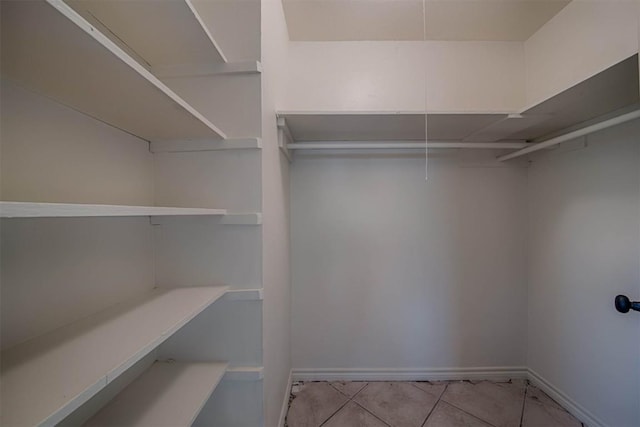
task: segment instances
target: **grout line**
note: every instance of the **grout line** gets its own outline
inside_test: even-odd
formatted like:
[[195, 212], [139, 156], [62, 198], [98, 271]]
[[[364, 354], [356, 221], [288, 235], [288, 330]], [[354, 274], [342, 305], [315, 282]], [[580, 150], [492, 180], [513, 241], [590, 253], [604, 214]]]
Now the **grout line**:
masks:
[[350, 399], [352, 398], [334, 386], [333, 386], [331, 381], [327, 381], [327, 384], [332, 387], [332, 388], [340, 393], [346, 397]]
[[367, 409], [367, 408], [355, 401], [352, 401], [352, 403], [353, 403], [361, 408], [366, 412], [370, 414], [380, 421], [384, 423], [387, 426], [391, 426], [387, 422], [383, 420], [371, 411]]
[[526, 399], [528, 391], [529, 385], [528, 380], [525, 388], [525, 392], [523, 398], [523, 402], [522, 406], [520, 422], [519, 426], [522, 427], [523, 425], [523, 420], [525, 407], [526, 403]]
[[[328, 385], [329, 385], [337, 391], [339, 392], [351, 400], [352, 399], [364, 389], [369, 383], [370, 382], [365, 382], [367, 383], [363, 386], [352, 396], [347, 395], [345, 392], [343, 392], [336, 387], [332, 385], [332, 382], [334, 381], [326, 381]], [[351, 381], [354, 382], [356, 381]]]
[[493, 427], [497, 427], [496, 426], [488, 421], [468, 412], [460, 408], [452, 403], [445, 400], [443, 400], [443, 402], [457, 409], [474, 418], [479, 420], [488, 425]]
[[367, 382], [365, 386], [364, 386], [355, 394], [351, 397], [349, 398], [353, 400], [357, 395], [358, 395], [371, 384], [371, 381]]
[[[427, 415], [427, 416], [421, 425], [423, 427], [424, 427], [427, 422], [429, 418], [435, 410], [435, 409], [438, 405], [447, 388], [448, 388], [449, 383], [447, 383], [444, 388], [443, 390], [438, 397], [435, 403]], [[418, 388], [417, 385], [416, 388]]]
[[321, 427], [324, 425], [332, 418], [342, 409], [351, 401], [347, 396], [347, 401], [343, 404], [334, 412], [323, 422], [317, 427]]

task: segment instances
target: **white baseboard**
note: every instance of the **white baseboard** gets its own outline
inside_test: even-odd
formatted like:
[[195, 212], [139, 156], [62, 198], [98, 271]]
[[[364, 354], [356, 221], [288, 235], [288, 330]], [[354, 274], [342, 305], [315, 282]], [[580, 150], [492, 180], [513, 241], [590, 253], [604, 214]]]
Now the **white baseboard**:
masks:
[[284, 427], [285, 420], [287, 414], [291, 388], [293, 380], [293, 373], [294, 372], [290, 371], [285, 392], [280, 414], [278, 425], [280, 427]]
[[527, 368], [519, 366], [508, 366], [506, 367], [484, 367], [462, 368], [419, 368], [409, 369], [375, 368], [335, 369], [296, 369], [292, 371], [294, 381], [403, 381], [446, 380], [459, 380], [506, 379], [527, 378]]
[[555, 386], [531, 369], [528, 369], [528, 378], [531, 383], [539, 388], [543, 391], [573, 415], [589, 427], [606, 427], [606, 424], [590, 412], [576, 402]]

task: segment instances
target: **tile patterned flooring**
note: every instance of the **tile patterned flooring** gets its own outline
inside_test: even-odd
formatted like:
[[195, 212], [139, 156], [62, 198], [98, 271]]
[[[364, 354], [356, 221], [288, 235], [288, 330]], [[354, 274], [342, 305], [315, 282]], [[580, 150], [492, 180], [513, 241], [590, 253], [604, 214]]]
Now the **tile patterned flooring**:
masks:
[[400, 382], [301, 382], [293, 385], [286, 427], [483, 427], [583, 427], [581, 423], [542, 391], [524, 380], [513, 380], [504, 382], [476, 381]]

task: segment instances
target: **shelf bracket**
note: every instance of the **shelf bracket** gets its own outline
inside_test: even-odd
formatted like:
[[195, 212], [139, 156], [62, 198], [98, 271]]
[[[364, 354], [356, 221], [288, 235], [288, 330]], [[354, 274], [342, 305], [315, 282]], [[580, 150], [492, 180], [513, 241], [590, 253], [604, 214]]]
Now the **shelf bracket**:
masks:
[[228, 150], [237, 150], [258, 149], [262, 149], [262, 142], [261, 138], [232, 138], [224, 140], [175, 140], [153, 141], [149, 142], [149, 148], [150, 152], [155, 153], [194, 152]]
[[286, 119], [283, 117], [277, 117], [278, 139], [278, 145], [280, 150], [291, 163], [292, 159], [292, 155], [288, 148], [288, 143], [294, 143], [295, 141], [286, 123]]

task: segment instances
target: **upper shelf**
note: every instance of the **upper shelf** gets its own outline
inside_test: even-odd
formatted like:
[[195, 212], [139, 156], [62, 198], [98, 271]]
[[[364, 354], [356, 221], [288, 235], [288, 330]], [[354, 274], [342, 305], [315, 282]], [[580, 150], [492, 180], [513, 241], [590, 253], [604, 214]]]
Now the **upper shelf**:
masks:
[[[425, 115], [421, 113], [382, 112], [281, 112], [277, 115], [285, 120], [295, 142], [308, 141], [385, 141], [392, 140], [415, 141], [425, 141]], [[459, 140], [478, 129], [508, 116], [504, 114], [428, 114], [428, 130], [430, 139], [443, 140]]]
[[66, 3], [90, 23], [99, 29], [131, 54], [138, 57], [152, 69], [177, 65], [191, 65], [200, 64], [219, 65], [227, 62], [226, 57], [197, 10], [197, 3], [187, 0], [140, 1], [122, 0], [66, 0]]
[[79, 111], [131, 134], [149, 141], [196, 139], [223, 139], [227, 136], [206, 118], [170, 89], [120, 47], [87, 21], [61, 0], [33, 1], [2, 1], [1, 28], [2, 76]]
[[[428, 141], [456, 141], [472, 143], [518, 141], [533, 141], [554, 136], [555, 134], [596, 122], [640, 108], [640, 97], [637, 54], [623, 61], [541, 103], [519, 112], [506, 113], [427, 113]], [[284, 120], [293, 140], [298, 143], [324, 141], [425, 141], [425, 117], [424, 113], [382, 112], [283, 112], [277, 114]]]
[[157, 289], [148, 294], [89, 316], [2, 352], [1, 390], [2, 398], [0, 416], [0, 424], [10, 426], [55, 425], [169, 337], [224, 294], [227, 287], [193, 287], [172, 289]]
[[141, 206], [118, 205], [89, 204], [51, 203], [22, 202], [0, 202], [0, 218], [34, 218], [57, 217], [88, 217], [137, 216], [197, 216], [228, 215], [227, 209], [192, 208]]

